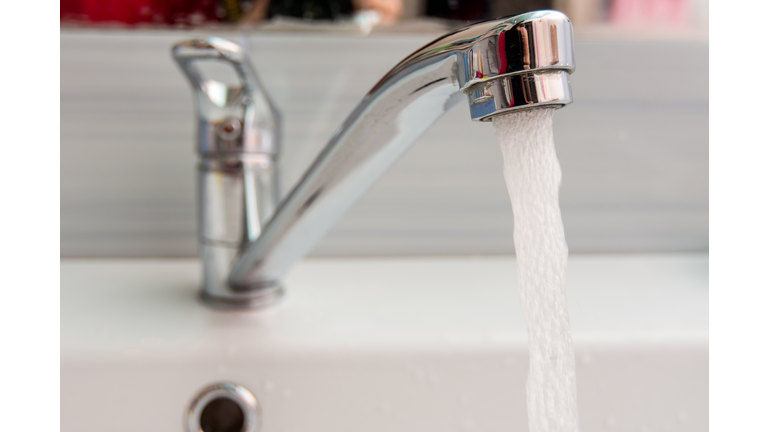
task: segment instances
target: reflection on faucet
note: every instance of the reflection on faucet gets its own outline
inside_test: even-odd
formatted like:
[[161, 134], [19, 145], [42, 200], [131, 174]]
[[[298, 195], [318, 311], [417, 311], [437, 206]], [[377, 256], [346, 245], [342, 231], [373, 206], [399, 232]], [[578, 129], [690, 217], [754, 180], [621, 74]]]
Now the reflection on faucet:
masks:
[[[254, 307], [274, 302], [282, 291], [280, 280], [290, 266], [306, 254], [369, 187], [444, 113], [462, 99], [462, 94], [468, 96], [471, 120], [488, 121], [495, 115], [515, 110], [551, 106], [562, 106], [571, 102], [569, 76], [574, 70], [571, 23], [566, 16], [557, 11], [538, 11], [507, 18], [479, 23], [454, 31], [419, 49], [397, 65], [377, 83], [345, 121], [295, 187], [281, 203], [253, 241], [238, 244], [237, 260], [232, 266], [228, 284], [207, 278], [202, 297], [211, 305], [228, 307]], [[219, 41], [210, 41], [200, 49], [216, 50]], [[243, 219], [250, 220], [249, 206], [240, 206]], [[253, 218], [257, 224], [265, 219]]]

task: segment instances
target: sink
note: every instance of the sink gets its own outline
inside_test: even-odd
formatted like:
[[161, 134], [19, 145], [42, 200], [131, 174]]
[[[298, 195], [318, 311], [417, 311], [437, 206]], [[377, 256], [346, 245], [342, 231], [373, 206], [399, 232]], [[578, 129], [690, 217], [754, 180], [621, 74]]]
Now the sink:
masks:
[[[286, 296], [277, 306], [255, 311], [220, 311], [203, 306], [198, 299], [202, 268], [197, 259], [65, 259], [61, 261], [61, 430], [66, 431], [181, 431], [184, 413], [198, 391], [210, 384], [229, 380], [252, 391], [262, 409], [262, 432], [335, 431], [527, 431], [525, 384], [527, 372], [527, 334], [517, 294], [515, 259], [510, 256], [476, 257], [402, 258], [308, 258], [296, 265], [285, 278]], [[567, 287], [576, 357], [581, 428], [585, 431], [708, 431], [708, 254], [573, 254], [569, 261]]]

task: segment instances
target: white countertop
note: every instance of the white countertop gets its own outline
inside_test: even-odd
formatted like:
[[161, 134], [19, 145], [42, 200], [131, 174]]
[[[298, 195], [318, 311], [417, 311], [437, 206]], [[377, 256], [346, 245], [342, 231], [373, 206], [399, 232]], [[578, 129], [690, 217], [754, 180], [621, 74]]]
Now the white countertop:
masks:
[[[528, 358], [525, 327], [516, 289], [515, 259], [508, 257], [432, 258], [308, 259], [298, 263], [285, 279], [287, 294], [281, 304], [258, 312], [225, 312], [208, 309], [197, 300], [201, 270], [198, 260], [62, 260], [61, 267], [61, 425], [62, 431], [179, 431], [181, 414], [199, 389], [212, 382], [235, 381], [251, 389], [265, 412], [262, 432], [326, 431], [330, 432], [441, 431], [526, 431], [525, 386]], [[576, 357], [580, 422], [584, 431], [647, 430], [706, 431], [708, 422], [708, 256], [704, 254], [673, 255], [572, 255], [567, 274], [567, 289]]]
[[[265, 310], [248, 312], [224, 312], [206, 308], [196, 299], [201, 271], [198, 260], [63, 260], [61, 264], [61, 348], [63, 357], [87, 353], [105, 355], [131, 352], [135, 355], [170, 356], [180, 352], [204, 355], [221, 344], [236, 341], [236, 349], [260, 352], [279, 350], [324, 350], [349, 348], [375, 350], [444, 348], [525, 346], [527, 335], [517, 293], [516, 264], [513, 257], [307, 259], [298, 264], [284, 280], [287, 294], [281, 303]], [[575, 255], [570, 258], [567, 276], [567, 292], [575, 344], [642, 342], [708, 343], [708, 254], [679, 254], [675, 255]]]

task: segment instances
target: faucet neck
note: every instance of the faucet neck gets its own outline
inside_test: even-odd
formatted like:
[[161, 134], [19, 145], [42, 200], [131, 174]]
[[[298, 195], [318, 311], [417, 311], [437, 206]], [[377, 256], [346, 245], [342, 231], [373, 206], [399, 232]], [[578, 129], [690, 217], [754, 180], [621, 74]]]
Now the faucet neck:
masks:
[[345, 121], [290, 194], [283, 200], [258, 239], [245, 250], [232, 270], [230, 285], [234, 292], [254, 292], [279, 286], [281, 277], [293, 264], [307, 253], [370, 186], [442, 115], [467, 95], [473, 120], [488, 121], [492, 116], [510, 111], [551, 105], [562, 106], [571, 102], [569, 74], [574, 71], [571, 23], [564, 14], [553, 11], [539, 11], [508, 18], [477, 23], [447, 34], [416, 51], [397, 65], [377, 83]]

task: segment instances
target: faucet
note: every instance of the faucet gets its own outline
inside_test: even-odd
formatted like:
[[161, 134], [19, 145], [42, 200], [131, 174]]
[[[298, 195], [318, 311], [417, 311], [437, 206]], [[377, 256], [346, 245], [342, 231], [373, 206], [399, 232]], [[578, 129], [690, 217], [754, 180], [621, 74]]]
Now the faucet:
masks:
[[[400, 62], [375, 85], [343, 123], [293, 189], [277, 204], [276, 174], [279, 134], [279, 116], [238, 45], [215, 37], [181, 42], [173, 47], [173, 54], [198, 95], [199, 187], [200, 240], [204, 272], [203, 300], [212, 306], [230, 308], [260, 307], [275, 303], [283, 294], [281, 279], [285, 272], [308, 252], [371, 185], [445, 112], [467, 97], [472, 120], [487, 122], [499, 114], [544, 107], [558, 108], [572, 102], [569, 75], [574, 72], [572, 27], [568, 18], [560, 12], [547, 10], [476, 23], [449, 33], [429, 43]], [[193, 64], [199, 60], [218, 60], [231, 63], [243, 82], [240, 87], [229, 87], [216, 81], [205, 80]]]

